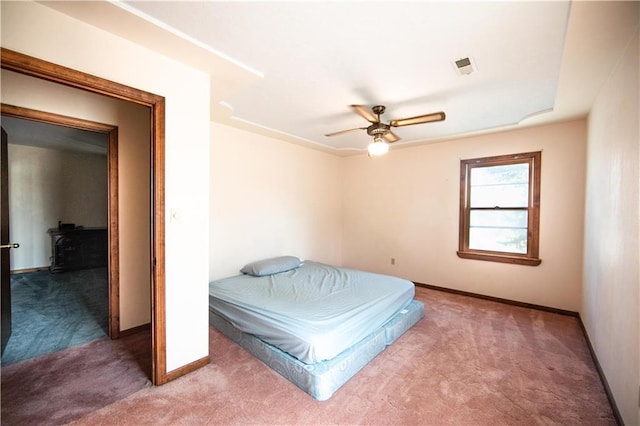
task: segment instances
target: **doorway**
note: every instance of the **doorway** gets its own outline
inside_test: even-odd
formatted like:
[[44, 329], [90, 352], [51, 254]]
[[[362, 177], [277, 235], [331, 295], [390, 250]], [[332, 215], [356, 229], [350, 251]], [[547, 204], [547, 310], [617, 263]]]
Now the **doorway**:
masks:
[[[117, 260], [119, 235], [118, 226], [118, 188], [117, 181], [118, 159], [117, 128], [113, 126], [2, 104], [3, 129], [7, 130], [16, 175], [10, 180], [14, 196], [12, 237], [22, 245], [12, 256], [13, 269], [20, 273], [11, 275], [13, 318], [13, 334], [3, 358], [3, 365], [60, 350], [106, 336], [117, 338], [119, 334], [119, 265]], [[72, 223], [60, 224], [59, 218], [72, 219]]]
[[152, 365], [151, 378], [153, 384], [160, 385], [167, 382], [166, 361], [165, 304], [165, 262], [164, 239], [165, 235], [164, 178], [164, 121], [165, 101], [163, 97], [129, 87], [97, 77], [2, 48], [1, 53], [1, 67], [8, 70], [102, 95], [149, 107], [151, 112], [150, 170], [151, 178], [151, 242], [150, 246], [151, 304]]

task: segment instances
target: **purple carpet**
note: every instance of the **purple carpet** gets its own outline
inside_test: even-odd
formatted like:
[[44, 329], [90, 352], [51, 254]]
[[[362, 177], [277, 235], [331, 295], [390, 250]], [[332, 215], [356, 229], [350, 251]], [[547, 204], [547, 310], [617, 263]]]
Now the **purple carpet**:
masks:
[[64, 424], [124, 398], [150, 385], [150, 332], [144, 331], [113, 341], [105, 338], [82, 345], [69, 348], [65, 350], [2, 367], [1, 372], [1, 420], [3, 425], [30, 424]]

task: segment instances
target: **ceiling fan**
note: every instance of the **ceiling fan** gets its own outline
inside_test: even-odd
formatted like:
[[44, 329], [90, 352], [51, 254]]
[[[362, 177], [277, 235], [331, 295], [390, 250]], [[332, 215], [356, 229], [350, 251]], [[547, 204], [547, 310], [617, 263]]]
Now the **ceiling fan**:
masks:
[[367, 127], [360, 127], [326, 134], [325, 136], [330, 137], [339, 135], [359, 130], [366, 130], [368, 135], [373, 136], [373, 142], [369, 145], [368, 150], [370, 156], [382, 155], [388, 152], [389, 146], [387, 145], [401, 139], [395, 133], [391, 131], [391, 127], [399, 127], [432, 122], [443, 121], [446, 117], [444, 112], [438, 112], [412, 117], [393, 120], [388, 123], [384, 123], [380, 120], [380, 116], [385, 112], [386, 107], [382, 105], [378, 105], [374, 106], [370, 109], [362, 105], [349, 105], [358, 115], [373, 124]]

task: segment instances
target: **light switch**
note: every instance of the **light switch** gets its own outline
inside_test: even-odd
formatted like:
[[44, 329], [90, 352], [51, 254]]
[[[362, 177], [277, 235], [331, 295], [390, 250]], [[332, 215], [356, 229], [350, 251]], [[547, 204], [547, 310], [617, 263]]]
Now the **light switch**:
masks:
[[181, 212], [179, 208], [171, 208], [170, 211], [170, 223], [175, 223], [177, 224], [181, 222], [182, 216]]

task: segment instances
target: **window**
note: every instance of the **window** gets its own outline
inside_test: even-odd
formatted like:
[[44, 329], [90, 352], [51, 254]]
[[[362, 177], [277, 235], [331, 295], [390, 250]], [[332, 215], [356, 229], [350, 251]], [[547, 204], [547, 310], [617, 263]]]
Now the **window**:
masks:
[[461, 160], [461, 178], [459, 248], [458, 257], [535, 266], [542, 262], [538, 257], [541, 153], [541, 151], [526, 153], [465, 160]]

